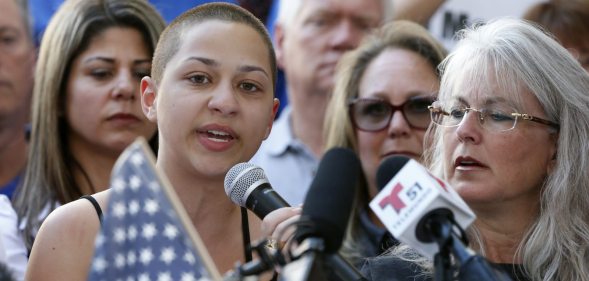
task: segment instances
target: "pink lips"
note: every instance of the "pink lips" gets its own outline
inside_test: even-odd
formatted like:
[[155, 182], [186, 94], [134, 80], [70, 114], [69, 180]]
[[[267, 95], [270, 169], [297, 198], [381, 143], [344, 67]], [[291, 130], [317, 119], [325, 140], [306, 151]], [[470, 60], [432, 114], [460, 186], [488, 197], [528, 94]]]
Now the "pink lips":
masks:
[[135, 124], [141, 122], [141, 119], [136, 116], [137, 115], [126, 113], [117, 113], [108, 117], [107, 120], [119, 126], [126, 126]]
[[212, 151], [218, 151], [216, 152], [224, 151], [230, 148], [233, 144], [237, 136], [236, 134], [230, 127], [221, 125], [213, 124], [209, 124], [197, 129], [198, 138], [200, 143], [206, 148]]
[[472, 169], [484, 168], [488, 167], [476, 159], [468, 156], [460, 156], [455, 159], [454, 166], [456, 168], [471, 170]]

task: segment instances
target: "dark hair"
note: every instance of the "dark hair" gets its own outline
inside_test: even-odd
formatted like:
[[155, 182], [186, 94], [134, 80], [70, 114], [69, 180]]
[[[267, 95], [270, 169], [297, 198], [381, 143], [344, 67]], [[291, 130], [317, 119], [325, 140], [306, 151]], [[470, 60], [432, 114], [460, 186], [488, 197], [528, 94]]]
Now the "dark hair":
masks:
[[241, 23], [253, 28], [261, 37], [268, 49], [268, 54], [270, 61], [271, 70], [273, 74], [272, 79], [274, 87], [276, 83], [276, 74], [277, 68], [276, 63], [276, 59], [271, 39], [263, 23], [252, 14], [246, 10], [236, 5], [224, 3], [210, 3], [198, 6], [187, 11], [172, 21], [162, 33], [154, 54], [152, 66], [152, 77], [156, 82], [160, 82], [165, 68], [170, 59], [177, 53], [182, 43], [181, 38], [183, 32], [186, 28], [208, 20], [218, 20], [230, 22]]
[[[26, 221], [23, 233], [26, 246], [31, 249], [33, 240], [32, 236], [38, 229], [42, 221], [43, 210], [48, 207], [50, 211], [56, 208], [57, 203], [64, 204], [77, 199], [83, 194], [72, 173], [72, 166], [76, 165], [67, 142], [66, 134], [69, 126], [61, 115], [64, 111], [66, 95], [65, 89], [71, 64], [75, 58], [88, 47], [91, 39], [110, 27], [128, 27], [138, 30], [143, 36], [146, 46], [153, 51], [161, 32], [165, 26], [165, 22], [154, 7], [144, 0], [69, 0], [64, 2], [52, 18], [46, 30], [41, 43], [36, 68], [32, 107], [32, 130], [26, 169], [23, 184], [16, 193], [14, 205], [20, 221]], [[154, 141], [158, 134], [154, 134]]]

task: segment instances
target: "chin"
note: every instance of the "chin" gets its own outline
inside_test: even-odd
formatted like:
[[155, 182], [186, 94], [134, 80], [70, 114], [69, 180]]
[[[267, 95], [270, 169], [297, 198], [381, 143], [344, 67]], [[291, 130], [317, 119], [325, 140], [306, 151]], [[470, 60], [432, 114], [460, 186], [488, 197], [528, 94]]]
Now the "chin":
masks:
[[[132, 137], [119, 138], [117, 139], [112, 141], [109, 146], [114, 150], [119, 151], [117, 152], [121, 153], [132, 143], [140, 136], [134, 136]], [[146, 141], [149, 141], [149, 139], [146, 139]]]

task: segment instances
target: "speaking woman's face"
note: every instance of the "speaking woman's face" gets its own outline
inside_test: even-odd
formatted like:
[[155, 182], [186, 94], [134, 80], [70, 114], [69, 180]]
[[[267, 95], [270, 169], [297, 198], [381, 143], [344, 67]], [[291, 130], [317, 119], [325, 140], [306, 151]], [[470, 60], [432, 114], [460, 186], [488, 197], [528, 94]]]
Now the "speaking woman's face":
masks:
[[[153, 121], [157, 121], [160, 134], [160, 141], [158, 161], [164, 157], [179, 168], [188, 171], [209, 176], [224, 177], [226, 172], [235, 164], [248, 161], [255, 153], [270, 131], [278, 105], [278, 100], [274, 98], [273, 75], [269, 55], [269, 51], [262, 38], [253, 28], [243, 24], [213, 20], [209, 20], [191, 26], [183, 33], [181, 46], [167, 64], [159, 85], [151, 83], [149, 87], [142, 87], [144, 110]], [[149, 115], [152, 108], [156, 115]], [[156, 94], [151, 96], [150, 90]]]

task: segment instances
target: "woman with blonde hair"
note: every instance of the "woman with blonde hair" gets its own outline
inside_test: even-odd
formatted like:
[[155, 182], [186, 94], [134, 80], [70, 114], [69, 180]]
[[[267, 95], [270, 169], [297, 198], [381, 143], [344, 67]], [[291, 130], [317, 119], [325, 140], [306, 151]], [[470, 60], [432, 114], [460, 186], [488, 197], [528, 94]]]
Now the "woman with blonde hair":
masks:
[[32, 109], [32, 132], [29, 147], [28, 164], [22, 187], [18, 190], [15, 205], [27, 247], [31, 249], [36, 232], [47, 215], [58, 206], [76, 200], [82, 196], [104, 190], [109, 186], [110, 172], [119, 154], [138, 136], [155, 139], [156, 126], [148, 121], [141, 112], [139, 90], [140, 78], [149, 74], [152, 55], [160, 33], [166, 25], [160, 15], [146, 0], [72, 0], [65, 2], [51, 20], [42, 40], [36, 70]]
[[[501, 19], [463, 31], [459, 43], [442, 65], [442, 79], [438, 100], [431, 107], [433, 125], [431, 149], [426, 154], [432, 173], [448, 181], [478, 217], [468, 231], [471, 247], [495, 266], [504, 270], [515, 280], [589, 280], [589, 212], [587, 206], [589, 199], [589, 145], [586, 141], [589, 137], [589, 76], [575, 59], [559, 43], [536, 27], [521, 20]], [[397, 247], [391, 256], [371, 260], [364, 269], [371, 280], [386, 280], [392, 275], [427, 281], [431, 278], [431, 263], [404, 247]]]
[[445, 49], [420, 25], [407, 21], [395, 21], [384, 26], [368, 38], [355, 50], [346, 55], [338, 66], [338, 70], [335, 90], [328, 106], [326, 122], [326, 149], [334, 147], [346, 147], [356, 151], [362, 163], [363, 180], [359, 182], [359, 194], [355, 203], [354, 213], [342, 252], [358, 266], [362, 264], [363, 258], [377, 256], [396, 242], [369, 209], [368, 204], [378, 191], [376, 179], [376, 172], [379, 165], [385, 158], [400, 154], [420, 161], [424, 148], [423, 144], [425, 132], [431, 122], [427, 108], [435, 99], [439, 85], [439, 77], [436, 68], [446, 55]]

